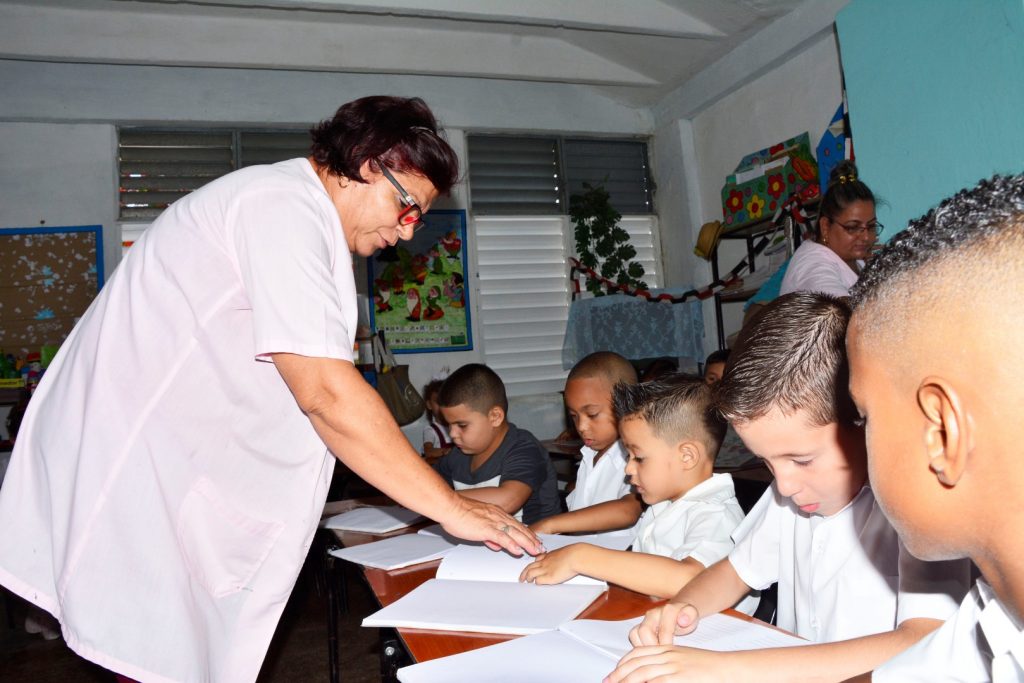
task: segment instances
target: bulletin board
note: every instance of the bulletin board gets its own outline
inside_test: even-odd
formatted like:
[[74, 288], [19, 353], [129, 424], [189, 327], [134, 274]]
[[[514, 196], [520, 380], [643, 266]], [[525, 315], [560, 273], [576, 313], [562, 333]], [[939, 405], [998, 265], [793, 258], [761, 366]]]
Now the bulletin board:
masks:
[[423, 216], [424, 227], [416, 231], [412, 239], [382, 250], [368, 259], [369, 287], [372, 296], [371, 323], [374, 331], [383, 330], [391, 350], [396, 353], [438, 352], [468, 350], [473, 349], [466, 277], [468, 268], [466, 237], [466, 210], [432, 210]]
[[103, 285], [102, 225], [87, 226], [12, 228], [0, 229], [0, 348], [5, 353], [23, 357], [32, 352], [39, 352], [41, 346], [59, 346], [70, 332], [75, 322], [86, 310]]

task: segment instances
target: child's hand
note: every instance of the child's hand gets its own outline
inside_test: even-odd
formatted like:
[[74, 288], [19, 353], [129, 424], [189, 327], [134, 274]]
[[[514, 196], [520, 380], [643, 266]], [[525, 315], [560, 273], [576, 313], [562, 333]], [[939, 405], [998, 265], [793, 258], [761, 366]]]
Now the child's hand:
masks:
[[636, 648], [622, 658], [613, 672], [604, 679], [604, 683], [638, 683], [646, 681], [699, 683], [704, 682], [714, 683], [725, 681], [758, 680], [756, 675], [752, 678], [739, 671], [735, 671], [729, 654], [675, 646], [652, 646]]
[[629, 636], [630, 642], [636, 647], [662, 645], [672, 645], [675, 635], [686, 635], [695, 629], [700, 617], [698, 611], [693, 605], [682, 603], [671, 602], [648, 611], [643, 621], [631, 630]]
[[554, 522], [555, 516], [538, 521], [528, 527], [535, 533], [540, 534], [542, 533], [547, 534], [556, 534], [560, 533], [557, 529], [557, 524]]
[[572, 567], [575, 553], [574, 546], [568, 546], [541, 555], [523, 570], [519, 578], [520, 582], [532, 582], [540, 585], [557, 584], [573, 578], [580, 573]]

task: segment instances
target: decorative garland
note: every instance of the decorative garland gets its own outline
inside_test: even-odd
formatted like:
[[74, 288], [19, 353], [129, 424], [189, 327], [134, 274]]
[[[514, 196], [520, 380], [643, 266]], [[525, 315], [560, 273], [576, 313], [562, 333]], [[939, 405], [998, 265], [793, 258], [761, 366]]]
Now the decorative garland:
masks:
[[[570, 258], [570, 276], [573, 286], [572, 301], [582, 293], [578, 273], [590, 280], [598, 280], [610, 294], [616, 292], [645, 299], [649, 302], [656, 303], [664, 302], [674, 304], [683, 303], [691, 299], [704, 300], [711, 298], [717, 292], [740, 281], [740, 274], [749, 267], [749, 256], [744, 258], [722, 278], [717, 279], [700, 289], [690, 289], [676, 296], [666, 293], [655, 295], [648, 290], [614, 282], [602, 276], [589, 267], [583, 266], [576, 258]], [[810, 227], [810, 222], [799, 194], [794, 193], [779, 207], [772, 219], [772, 224], [777, 228], [781, 227], [782, 220], [788, 215], [803, 228], [802, 232], [806, 233]], [[760, 255], [771, 241], [769, 234], [761, 238], [753, 248], [754, 256]]]

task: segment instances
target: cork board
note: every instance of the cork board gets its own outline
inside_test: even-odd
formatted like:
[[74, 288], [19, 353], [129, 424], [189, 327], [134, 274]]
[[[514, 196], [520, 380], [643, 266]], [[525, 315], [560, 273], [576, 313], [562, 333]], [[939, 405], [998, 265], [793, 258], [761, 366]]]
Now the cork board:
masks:
[[19, 228], [0, 229], [0, 348], [6, 354], [24, 356], [30, 352], [39, 352], [42, 345], [60, 345], [71, 330], [77, 318], [83, 314], [102, 286], [102, 227], [97, 225], [90, 226]]

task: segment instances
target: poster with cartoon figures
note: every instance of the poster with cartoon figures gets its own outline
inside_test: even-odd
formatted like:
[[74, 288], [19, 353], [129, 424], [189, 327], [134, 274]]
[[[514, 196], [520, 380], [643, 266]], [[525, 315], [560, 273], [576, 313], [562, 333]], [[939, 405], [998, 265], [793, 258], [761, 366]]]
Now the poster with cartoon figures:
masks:
[[432, 210], [423, 216], [424, 226], [416, 231], [412, 239], [382, 250], [368, 260], [369, 286], [372, 295], [371, 322], [374, 331], [383, 330], [390, 347], [396, 353], [455, 351], [473, 349], [465, 274], [467, 270], [466, 215], [465, 210]]

